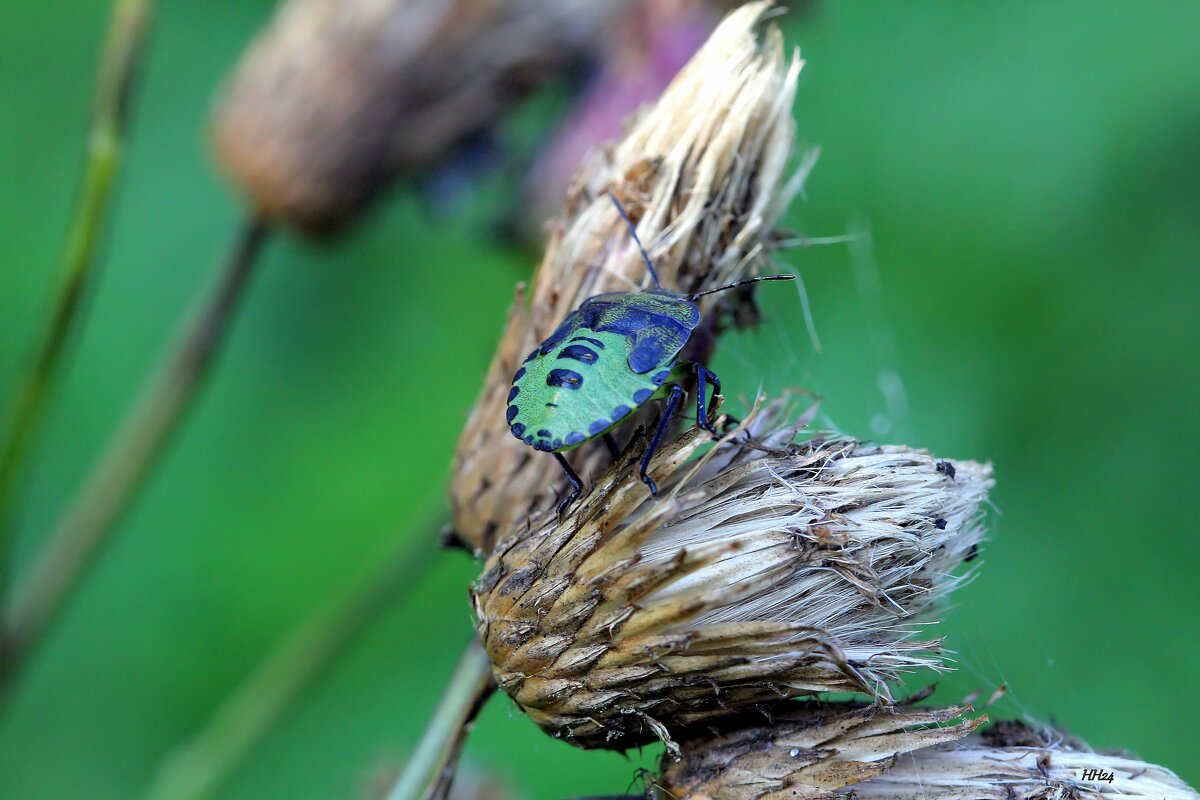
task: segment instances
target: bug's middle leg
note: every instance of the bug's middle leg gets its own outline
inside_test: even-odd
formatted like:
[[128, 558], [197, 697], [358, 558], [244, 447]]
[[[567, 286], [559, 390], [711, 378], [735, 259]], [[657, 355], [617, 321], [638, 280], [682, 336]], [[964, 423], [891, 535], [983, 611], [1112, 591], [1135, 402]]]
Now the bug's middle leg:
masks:
[[656, 484], [647, 472], [650, 461], [658, 447], [683, 397], [683, 388], [676, 384], [671, 387], [664, 410], [654, 435], [642, 458], [640, 466], [640, 478], [649, 488], [652, 496], [657, 497], [658, 490]]
[[572, 490], [570, 494], [560, 502], [557, 508], [557, 512], [560, 518], [561, 518], [566, 508], [572, 503], [579, 498], [582, 490], [582, 482], [565, 458], [561, 453], [555, 452], [553, 454], [572, 486]]
[[719, 435], [708, 415], [706, 399], [707, 388], [706, 384], [710, 384], [713, 388], [711, 402], [715, 403], [716, 397], [720, 394], [721, 386], [719, 379], [713, 372], [697, 362], [694, 366], [696, 375], [697, 403], [697, 425], [715, 437]]

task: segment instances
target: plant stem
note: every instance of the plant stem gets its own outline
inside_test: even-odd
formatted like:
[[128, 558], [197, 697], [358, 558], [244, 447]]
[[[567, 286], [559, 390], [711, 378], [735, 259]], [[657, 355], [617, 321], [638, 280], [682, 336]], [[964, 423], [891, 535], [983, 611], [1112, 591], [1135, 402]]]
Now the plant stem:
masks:
[[13, 529], [12, 516], [15, 489], [49, 395], [49, 389], [78, 311], [104, 225], [119, 165], [132, 87], [136, 79], [154, 6], [153, 0], [115, 0], [102, 52], [83, 158], [83, 168], [60, 259], [56, 288], [41, 337], [26, 372], [16, 381], [10, 402], [10, 412], [0, 453], [0, 590], [6, 583], [11, 548], [7, 541]]
[[37, 642], [41, 639], [98, 550], [111, 533], [115, 522], [132, 500], [200, 386], [228, 328], [234, 310], [252, 272], [268, 230], [258, 219], [247, 222], [215, 285], [149, 380], [70, 506], [60, 518], [26, 574], [11, 591], [4, 608], [3, 638], [0, 642], [0, 685], [7, 685]]
[[369, 623], [376, 619], [440, 552], [432, 538], [409, 539], [367, 578], [294, 628], [220, 705], [204, 727], [192, 739], [174, 750], [163, 762], [145, 796], [146, 800], [199, 800], [217, 789], [287, 708]]
[[471, 639], [419, 744], [402, 773], [387, 795], [385, 800], [444, 800], [450, 790], [458, 757], [475, 718], [495, 689], [490, 663], [478, 641]]

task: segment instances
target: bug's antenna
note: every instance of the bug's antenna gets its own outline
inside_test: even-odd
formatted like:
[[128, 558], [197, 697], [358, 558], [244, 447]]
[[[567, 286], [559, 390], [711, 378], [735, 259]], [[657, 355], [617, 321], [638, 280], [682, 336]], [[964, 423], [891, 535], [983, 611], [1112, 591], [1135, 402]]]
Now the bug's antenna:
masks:
[[612, 201], [619, 213], [621, 217], [626, 223], [635, 242], [637, 244], [656, 289], [662, 289], [655, 269], [650, 259], [637, 234], [636, 229], [623, 207], [612, 192], [605, 192]]
[[746, 285], [766, 281], [791, 280], [795, 280], [796, 276], [788, 274], [786, 275], [777, 275], [761, 276], [741, 281], [721, 287], [693, 294], [690, 299], [694, 302], [699, 297], [732, 289]]

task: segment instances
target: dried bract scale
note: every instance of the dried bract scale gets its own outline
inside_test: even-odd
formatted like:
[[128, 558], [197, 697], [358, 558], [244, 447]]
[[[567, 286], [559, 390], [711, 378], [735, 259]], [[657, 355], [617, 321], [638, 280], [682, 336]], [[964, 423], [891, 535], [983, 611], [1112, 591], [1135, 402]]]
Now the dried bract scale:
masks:
[[[560, 219], [553, 225], [547, 249], [528, 296], [519, 290], [479, 398], [457, 443], [451, 494], [457, 536], [469, 547], [488, 554], [497, 538], [535, 509], [548, 507], [563, 485], [554, 459], [540, 458], [510, 435], [504, 411], [513, 376], [525, 356], [586, 298], [608, 291], [627, 291], [649, 286], [646, 269], [627, 228], [605, 192], [612, 191], [630, 213], [666, 290], [689, 293], [730, 283], [759, 271], [776, 238], [774, 226], [799, 188], [812, 160], [794, 166], [792, 107], [801, 61], [785, 54], [780, 35], [772, 26], [759, 37], [758, 26], [771, 3], [749, 3], [729, 15], [653, 106], [635, 120], [621, 141], [595, 154], [577, 176]], [[604, 449], [590, 447], [575, 458], [575, 469], [585, 478], [611, 461]], [[713, 343], [713, 330], [697, 335], [697, 348], [682, 358], [703, 363]], [[699, 302], [704, 314], [729, 297], [711, 296]]]
[[310, 232], [326, 232], [348, 222], [394, 175], [431, 168], [471, 137], [495, 123], [524, 95], [554, 73], [594, 50], [610, 22], [629, 2], [596, 2], [589, 0], [288, 0], [247, 52], [228, 85], [216, 113], [214, 137], [218, 160], [262, 215]]
[[[996, 737], [991, 730], [958, 742], [920, 750], [898, 760], [890, 770], [854, 787], [853, 797], [859, 800], [1067, 800], [1197, 800], [1200, 795], [1167, 768], [1145, 762], [1129, 754], [1095, 752], [1080, 742], [1048, 731], [1037, 731], [1019, 723], [1008, 723], [1006, 736]], [[1012, 737], [1013, 729], [1024, 729], [1028, 736]]]
[[989, 466], [959, 460], [952, 480], [925, 451], [866, 445], [842, 438], [818, 438], [796, 444], [786, 404], [779, 400], [747, 419], [743, 428], [699, 456], [698, 451], [712, 442], [709, 434], [692, 428], [661, 449], [650, 469], [661, 490], [654, 501], [638, 477], [637, 441], [559, 523], [553, 514], [542, 514], [499, 543], [473, 590], [479, 634], [492, 661], [497, 682], [544, 730], [582, 746], [622, 748], [784, 696], [855, 690], [887, 700], [887, 684], [911, 669], [943, 667], [937, 641], [920, 640], [917, 616], [963, 580], [951, 572], [983, 537], [983, 505], [992, 480]]
[[664, 755], [662, 775], [651, 786], [651, 796], [659, 800], [678, 798], [698, 800], [833, 800], [847, 796], [839, 791], [889, 771], [909, 752], [965, 738], [987, 718], [961, 719], [969, 708], [889, 708], [842, 703], [811, 703], [797, 701], [780, 704], [769, 717], [726, 734], [681, 741], [682, 758]]

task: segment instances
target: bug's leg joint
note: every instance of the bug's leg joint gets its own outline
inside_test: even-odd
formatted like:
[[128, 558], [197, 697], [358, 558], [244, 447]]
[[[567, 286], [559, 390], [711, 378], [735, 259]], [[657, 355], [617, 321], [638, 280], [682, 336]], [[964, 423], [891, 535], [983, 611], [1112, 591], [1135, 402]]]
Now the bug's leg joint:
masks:
[[[717, 376], [710, 370], [697, 362], [695, 366], [697, 389], [697, 426], [708, 432], [715, 438], [721, 435], [715, 428], [708, 412], [708, 405], [714, 404], [721, 390], [721, 385]], [[706, 384], [712, 385], [713, 389], [711, 401], [706, 404]]]
[[647, 472], [651, 460], [659, 445], [683, 397], [683, 388], [676, 384], [671, 387], [664, 410], [654, 435], [642, 458], [640, 466], [640, 478], [648, 487], [652, 496], [657, 497], [658, 491], [657, 485]]
[[577, 500], [581, 494], [582, 490], [582, 482], [561, 453], [555, 452], [553, 454], [559, 464], [572, 487], [572, 491], [557, 505], [557, 513], [559, 518], [562, 518], [567, 507]]

